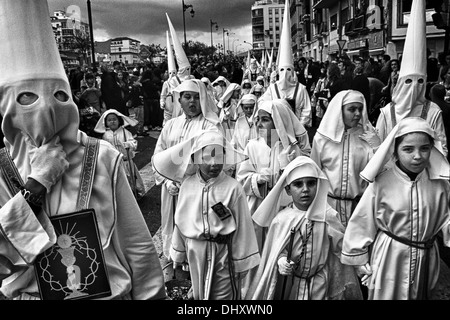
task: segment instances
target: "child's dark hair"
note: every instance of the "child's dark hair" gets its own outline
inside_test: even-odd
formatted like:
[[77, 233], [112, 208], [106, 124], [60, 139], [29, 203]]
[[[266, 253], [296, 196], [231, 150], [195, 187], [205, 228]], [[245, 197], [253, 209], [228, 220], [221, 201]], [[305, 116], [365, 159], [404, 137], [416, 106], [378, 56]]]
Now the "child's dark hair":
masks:
[[[124, 125], [124, 121], [122, 117], [121, 117], [115, 113], [110, 113], [116, 115], [117, 119], [118, 117], [119, 127]], [[107, 119], [109, 115], [107, 115], [104, 119], [104, 124], [106, 128], [108, 128], [107, 123]]]
[[[399, 137], [395, 138], [394, 150], [393, 154], [395, 158], [398, 158], [398, 155], [397, 151], [398, 147], [400, 144], [409, 133], [407, 134], [405, 134]], [[424, 132], [418, 132], [421, 133], [425, 133], [428, 138], [430, 142], [431, 146], [434, 146], [434, 138], [428, 134]], [[415, 132], [410, 132], [413, 133], [417, 133]]]

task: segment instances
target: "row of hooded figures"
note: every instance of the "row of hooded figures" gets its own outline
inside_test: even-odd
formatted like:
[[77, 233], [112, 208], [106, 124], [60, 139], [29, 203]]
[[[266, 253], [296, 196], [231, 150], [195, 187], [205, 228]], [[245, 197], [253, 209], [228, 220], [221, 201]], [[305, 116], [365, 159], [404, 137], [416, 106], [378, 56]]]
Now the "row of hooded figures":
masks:
[[[288, 300], [430, 299], [439, 277], [438, 236], [445, 246], [450, 246], [450, 171], [442, 113], [437, 105], [425, 99], [426, 68], [425, 59], [425, 0], [413, 0], [400, 73], [391, 102], [381, 110], [375, 128], [368, 119], [366, 103], [362, 94], [352, 90], [341, 91], [331, 100], [314, 137], [308, 135], [311, 117], [308, 95], [295, 80], [289, 32], [283, 32], [277, 65], [278, 79], [258, 98], [251, 93], [243, 95], [227, 117], [225, 105], [215, 104], [202, 80], [187, 78], [173, 89], [173, 112], [161, 131], [151, 160], [156, 182], [161, 188], [161, 231], [164, 256], [173, 262], [173, 268], [188, 267], [191, 283], [190, 298], [198, 300]], [[46, 0], [2, 0], [0, 4], [0, 56], [10, 60], [0, 65], [0, 107], [5, 146], [1, 151], [0, 200], [0, 293], [12, 299], [40, 299], [33, 263], [41, 253], [54, 246], [66, 250], [73, 239], [59, 233], [49, 218], [89, 207], [95, 210], [99, 238], [112, 292], [105, 299], [167, 299], [162, 268], [153, 240], [127, 180], [124, 157], [108, 142], [91, 138], [78, 129], [78, 109], [70, 97], [70, 87], [55, 43]], [[67, 285], [72, 290], [82, 290], [83, 274], [77, 271], [74, 254], [67, 264]], [[94, 146], [95, 170], [86, 172], [86, 146]], [[3, 160], [8, 153], [11, 166], [23, 181], [9, 179]], [[283, 31], [289, 30], [289, 10], [285, 9]], [[115, 112], [116, 118], [105, 119], [104, 129], [123, 116]], [[79, 188], [85, 177], [90, 179], [88, 188]], [[16, 21], [30, 21], [13, 28], [8, 27]]]
[[[425, 20], [422, 1], [414, 1], [411, 14], [417, 18], [409, 25], [399, 80], [390, 103], [382, 109], [374, 127], [368, 119], [366, 101], [360, 91], [348, 90], [339, 92], [330, 102], [316, 133], [310, 138], [307, 130], [311, 125], [311, 107], [307, 93], [295, 77], [291, 51], [284, 55], [281, 49], [277, 69], [278, 77], [259, 98], [250, 93], [232, 96], [240, 87], [231, 83], [220, 100], [215, 104], [201, 80], [186, 79], [173, 90], [174, 117], [167, 121], [158, 139], [152, 160], [157, 182], [161, 187], [161, 230], [164, 254], [175, 267], [188, 265], [192, 284], [189, 297], [198, 300], [254, 299], [258, 300], [351, 299], [430, 299], [439, 277], [439, 253], [436, 238], [441, 237], [445, 246], [450, 246], [449, 181], [450, 176], [445, 132], [440, 108], [425, 98], [426, 69], [425, 56]], [[236, 103], [223, 103], [235, 97]]]

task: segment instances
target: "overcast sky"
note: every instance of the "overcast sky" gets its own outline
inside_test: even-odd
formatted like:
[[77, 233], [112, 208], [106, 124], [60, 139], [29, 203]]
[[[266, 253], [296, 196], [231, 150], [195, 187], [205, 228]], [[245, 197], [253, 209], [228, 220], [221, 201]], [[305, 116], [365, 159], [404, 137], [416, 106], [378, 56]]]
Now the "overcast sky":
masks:
[[[165, 13], [167, 13], [177, 33], [180, 42], [184, 42], [182, 0], [91, 0], [94, 40], [103, 41], [117, 37], [128, 37], [138, 40], [143, 44], [161, 44], [162, 48], [166, 46], [166, 30], [169, 30]], [[255, 0], [183, 0], [186, 5], [192, 5], [195, 12], [194, 19], [190, 14], [191, 7], [185, 12], [186, 36], [187, 40], [199, 41], [208, 45], [211, 45], [211, 38], [210, 19], [218, 23], [219, 28], [217, 32], [213, 26], [213, 44], [223, 43], [223, 28], [230, 30], [229, 40], [225, 34], [225, 44], [227, 49], [241, 51], [247, 50], [251, 47], [243, 41], [251, 42], [251, 7]], [[87, 0], [48, 0], [50, 14], [57, 10], [65, 10], [71, 6], [78, 6], [80, 10], [81, 20], [88, 23]]]

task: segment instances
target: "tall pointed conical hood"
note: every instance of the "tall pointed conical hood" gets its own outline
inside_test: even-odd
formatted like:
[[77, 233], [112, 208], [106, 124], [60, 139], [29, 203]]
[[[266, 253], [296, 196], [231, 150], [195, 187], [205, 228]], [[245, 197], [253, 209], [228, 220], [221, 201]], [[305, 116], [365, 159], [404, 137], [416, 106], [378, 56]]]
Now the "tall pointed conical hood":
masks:
[[411, 12], [408, 25], [403, 52], [401, 66], [399, 74], [399, 78], [407, 75], [416, 74], [425, 75], [427, 74], [426, 37], [426, 29], [425, 0], [413, 0], [412, 3]]
[[290, 21], [289, 8], [289, 0], [285, 0], [285, 5], [282, 28], [279, 47], [278, 58], [279, 56], [277, 67], [286, 66], [291, 65], [293, 68], [294, 64], [292, 50], [291, 25]]
[[176, 34], [176, 32], [167, 13], [166, 14], [167, 18], [170, 32], [174, 48], [176, 61], [177, 61], [179, 70], [180, 69], [184, 69], [191, 66], [190, 65], [190, 64], [186, 54]]
[[266, 52], [265, 48], [262, 52], [261, 60], [260, 64], [263, 69], [267, 68], [266, 67]]
[[173, 50], [170, 40], [169, 31], [166, 31], [166, 39], [167, 43], [166, 45], [167, 51], [168, 69], [169, 74], [172, 72], [177, 72]]
[[246, 63], [246, 68], [249, 68], [250, 66], [251, 59], [250, 50], [248, 50], [248, 53]]
[[[5, 144], [13, 158], [17, 159], [25, 156], [27, 143], [23, 140], [25, 136], [30, 139], [32, 143], [38, 147], [55, 139], [59, 140], [68, 156], [78, 147], [77, 137], [79, 122], [78, 108], [72, 99], [71, 89], [58, 50], [50, 19], [49, 8], [46, 0], [0, 0], [0, 113], [3, 117], [2, 130], [6, 140]], [[24, 92], [32, 93], [37, 99], [28, 105], [19, 99]]]
[[[67, 77], [59, 54], [51, 25], [47, 2], [43, 1], [2, 1], [2, 10], [0, 13], [0, 55], [1, 59], [0, 68], [0, 85], [17, 79], [21, 79], [25, 76], [29, 78], [34, 75], [38, 78], [55, 78], [66, 79]], [[16, 14], [20, 15], [24, 20], [13, 18]]]

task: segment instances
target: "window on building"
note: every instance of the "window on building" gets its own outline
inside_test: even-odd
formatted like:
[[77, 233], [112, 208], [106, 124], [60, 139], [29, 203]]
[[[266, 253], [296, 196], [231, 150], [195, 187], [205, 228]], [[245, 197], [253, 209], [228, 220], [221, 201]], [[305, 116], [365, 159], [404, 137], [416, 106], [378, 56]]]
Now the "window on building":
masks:
[[334, 14], [334, 15], [330, 17], [330, 30], [336, 30], [337, 28], [337, 14]]
[[349, 19], [350, 18], [349, 13], [349, 8], [347, 7], [341, 10], [341, 23], [342, 25], [346, 23]]
[[[398, 23], [399, 26], [404, 26], [408, 24], [409, 20], [412, 2], [412, 0], [398, 0], [398, 10], [399, 14]], [[435, 12], [434, 9], [432, 1], [426, 1], [426, 20], [428, 24], [432, 24], [433, 22], [431, 15]]]

